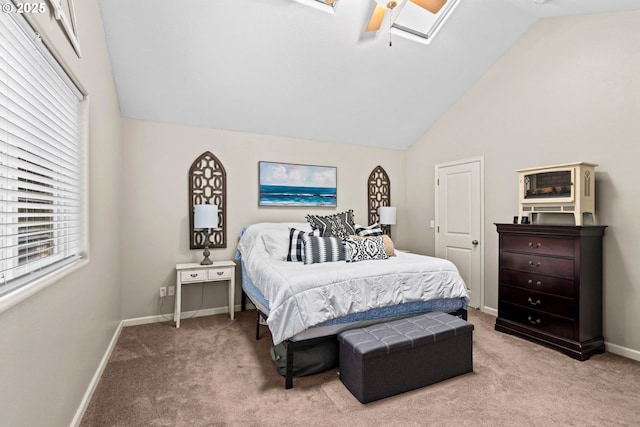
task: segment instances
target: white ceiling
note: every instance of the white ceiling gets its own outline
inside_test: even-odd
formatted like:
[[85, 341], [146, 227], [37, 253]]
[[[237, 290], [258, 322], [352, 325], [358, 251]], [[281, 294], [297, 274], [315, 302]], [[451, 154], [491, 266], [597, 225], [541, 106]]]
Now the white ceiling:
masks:
[[364, 29], [375, 4], [373, 0], [341, 0], [333, 12], [325, 12], [293, 0], [99, 0], [121, 109], [124, 117], [315, 140], [404, 149], [416, 142], [441, 115], [534, 23], [543, 17], [640, 9], [640, 0], [549, 0], [541, 5], [529, 0], [461, 0], [444, 26], [428, 45], [391, 34], [393, 46], [389, 47], [389, 32], [365, 33]]

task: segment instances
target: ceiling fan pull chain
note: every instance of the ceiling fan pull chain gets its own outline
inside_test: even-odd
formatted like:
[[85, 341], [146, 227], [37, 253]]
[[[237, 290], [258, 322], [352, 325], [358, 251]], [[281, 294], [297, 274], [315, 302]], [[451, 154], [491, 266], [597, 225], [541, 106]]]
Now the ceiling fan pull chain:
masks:
[[388, 29], [389, 37], [389, 47], [392, 47], [391, 28], [393, 23], [393, 14], [394, 10], [392, 9], [391, 8], [389, 15], [389, 31]]

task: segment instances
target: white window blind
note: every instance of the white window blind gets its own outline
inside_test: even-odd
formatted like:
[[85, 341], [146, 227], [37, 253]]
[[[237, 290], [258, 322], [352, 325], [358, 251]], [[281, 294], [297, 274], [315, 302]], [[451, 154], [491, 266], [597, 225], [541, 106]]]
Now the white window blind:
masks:
[[[25, 20], [16, 13], [0, 13], [0, 297], [29, 283], [33, 280], [79, 258], [83, 244], [82, 208], [81, 101], [83, 96]], [[0, 0], [0, 5], [7, 1]]]

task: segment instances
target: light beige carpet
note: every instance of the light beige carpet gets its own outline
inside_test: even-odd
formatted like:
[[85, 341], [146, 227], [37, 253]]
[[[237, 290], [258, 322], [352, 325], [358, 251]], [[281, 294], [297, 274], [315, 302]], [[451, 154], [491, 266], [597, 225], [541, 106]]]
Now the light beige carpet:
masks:
[[268, 354], [271, 341], [266, 327], [261, 327], [262, 338], [255, 342], [255, 311], [238, 313], [234, 322], [226, 314], [184, 320], [178, 330], [168, 323], [129, 327], [124, 329], [82, 421], [82, 426], [339, 426], [465, 426], [540, 426], [563, 425], [587, 426], [640, 425], [640, 363], [608, 353], [592, 357], [589, 361], [579, 362], [555, 351], [494, 330], [495, 317], [469, 310], [469, 321], [475, 325], [473, 342], [474, 372], [420, 389], [364, 405], [359, 403], [341, 383], [336, 370], [294, 379], [294, 389], [284, 390], [284, 378], [277, 374]]

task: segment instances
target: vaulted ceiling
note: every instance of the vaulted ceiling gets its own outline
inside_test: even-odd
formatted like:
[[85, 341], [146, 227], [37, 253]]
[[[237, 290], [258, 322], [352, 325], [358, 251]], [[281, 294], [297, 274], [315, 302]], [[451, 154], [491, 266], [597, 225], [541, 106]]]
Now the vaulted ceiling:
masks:
[[546, 17], [640, 9], [640, 0], [460, 0], [447, 21], [429, 44], [414, 41], [387, 30], [370, 33], [364, 31], [376, 3], [372, 0], [342, 0], [332, 9], [310, 7], [304, 3], [315, 0], [99, 0], [121, 109], [123, 117], [323, 141], [406, 149], [419, 139], [439, 117], [461, 96], [539, 19]]

